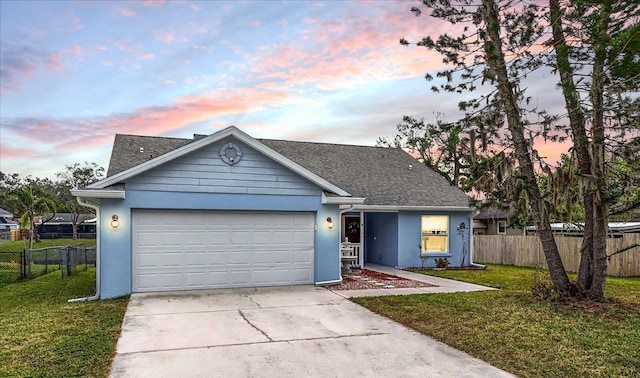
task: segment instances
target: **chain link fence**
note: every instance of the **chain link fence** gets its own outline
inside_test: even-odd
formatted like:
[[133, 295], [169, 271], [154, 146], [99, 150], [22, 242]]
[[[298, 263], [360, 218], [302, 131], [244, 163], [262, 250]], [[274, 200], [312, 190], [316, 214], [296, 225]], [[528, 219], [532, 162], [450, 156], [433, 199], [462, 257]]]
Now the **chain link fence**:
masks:
[[30, 279], [59, 270], [63, 278], [74, 274], [80, 271], [84, 271], [96, 264], [96, 246], [90, 247], [79, 244], [78, 245], [45, 247], [47, 248], [32, 249], [20, 252], [4, 252], [0, 253], [0, 285], [6, 284], [18, 281], [22, 279]]
[[0, 252], [0, 286], [1, 286], [18, 281], [26, 277], [25, 265], [26, 257], [25, 250], [20, 252]]

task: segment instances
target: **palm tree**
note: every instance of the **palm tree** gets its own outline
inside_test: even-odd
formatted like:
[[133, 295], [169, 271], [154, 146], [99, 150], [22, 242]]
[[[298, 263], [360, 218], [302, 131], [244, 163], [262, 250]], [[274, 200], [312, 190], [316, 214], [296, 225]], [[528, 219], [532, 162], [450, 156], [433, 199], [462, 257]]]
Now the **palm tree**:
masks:
[[56, 205], [54, 201], [46, 195], [42, 189], [36, 186], [28, 185], [18, 189], [14, 190], [9, 193], [7, 200], [11, 207], [17, 214], [21, 214], [21, 228], [29, 228], [29, 249], [33, 248], [33, 236], [35, 232], [35, 217], [47, 213], [55, 214], [56, 210]]

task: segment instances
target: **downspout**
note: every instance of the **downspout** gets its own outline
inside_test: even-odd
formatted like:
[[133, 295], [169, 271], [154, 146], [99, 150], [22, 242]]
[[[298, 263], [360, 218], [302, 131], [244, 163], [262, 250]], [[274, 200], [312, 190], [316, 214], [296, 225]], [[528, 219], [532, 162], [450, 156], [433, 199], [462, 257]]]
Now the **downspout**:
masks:
[[100, 209], [98, 205], [92, 202], [88, 201], [81, 197], [77, 197], [77, 201], [80, 205], [92, 208], [96, 211], [96, 291], [94, 295], [89, 297], [77, 298], [69, 299], [68, 302], [70, 303], [79, 302], [83, 302], [96, 300], [100, 298]]

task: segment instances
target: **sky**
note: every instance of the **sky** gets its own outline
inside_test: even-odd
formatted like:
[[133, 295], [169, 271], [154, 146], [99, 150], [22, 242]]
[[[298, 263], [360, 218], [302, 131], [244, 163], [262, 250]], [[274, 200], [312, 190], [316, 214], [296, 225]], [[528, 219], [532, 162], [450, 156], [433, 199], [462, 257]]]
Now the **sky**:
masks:
[[[374, 145], [379, 137], [393, 137], [403, 114], [434, 121], [438, 113], [450, 120], [458, 118], [457, 104], [462, 98], [432, 93], [423, 75], [443, 67], [439, 56], [423, 48], [401, 46], [398, 39], [416, 40], [447, 31], [449, 26], [425, 16], [415, 18], [409, 10], [419, 1], [150, 1], [1, 1], [0, 6], [0, 172], [52, 179], [70, 163], [94, 162], [107, 168], [115, 133], [190, 138], [195, 134], [211, 134], [232, 124], [255, 138], [265, 138], [366, 145]], [[547, 91], [533, 92], [534, 101], [552, 103]]]

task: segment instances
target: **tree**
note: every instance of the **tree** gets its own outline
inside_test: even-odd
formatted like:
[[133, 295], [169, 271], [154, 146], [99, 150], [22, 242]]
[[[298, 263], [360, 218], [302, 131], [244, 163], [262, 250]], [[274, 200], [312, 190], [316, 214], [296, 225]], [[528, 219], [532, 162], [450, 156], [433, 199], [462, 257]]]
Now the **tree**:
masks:
[[[578, 162], [581, 186], [583, 192], [582, 205], [584, 213], [585, 230], [581, 252], [581, 262], [576, 282], [580, 292], [594, 299], [603, 299], [607, 265], [606, 245], [609, 207], [617, 201], [611, 191], [609, 173], [607, 167], [607, 140], [616, 140], [624, 142], [627, 128], [637, 126], [637, 118], [630, 117], [635, 101], [622, 95], [625, 91], [638, 89], [638, 39], [638, 8], [636, 2], [607, 0], [579, 1], [562, 6], [558, 0], [549, 0], [550, 20], [553, 38], [546, 44], [553, 45], [555, 53], [555, 67], [560, 77], [560, 84], [565, 101], [570, 128], [573, 135], [573, 146]], [[591, 71], [587, 81], [580, 72], [586, 68]], [[608, 162], [616, 162], [613, 150]], [[580, 43], [567, 43], [567, 37]], [[580, 101], [583, 96], [589, 101]], [[629, 20], [636, 23], [629, 26]]]
[[5, 209], [10, 210], [10, 205], [7, 201], [10, 192], [19, 188], [24, 185], [22, 180], [17, 173], [9, 174], [4, 173], [0, 171], [0, 207]]
[[75, 197], [71, 194], [71, 190], [85, 187], [99, 180], [103, 177], [105, 169], [95, 163], [84, 162], [84, 165], [77, 163], [65, 166], [65, 171], [55, 173], [60, 180], [58, 184], [59, 188], [59, 198], [61, 203], [71, 215], [73, 234], [73, 239], [77, 239], [78, 228], [81, 223], [86, 220], [81, 217], [82, 213], [88, 211], [93, 212], [93, 209], [87, 208], [82, 206], [77, 202]]
[[56, 210], [56, 203], [39, 187], [32, 184], [18, 189], [12, 190], [8, 195], [7, 201], [10, 205], [15, 214], [20, 214], [21, 224], [22, 228], [28, 228], [29, 232], [29, 249], [33, 248], [33, 237], [35, 233], [35, 221], [36, 217], [47, 213], [55, 214]]
[[[625, 139], [623, 131], [637, 122], [637, 100], [624, 95], [625, 91], [637, 90], [637, 68], [625, 69], [631, 63], [638, 64], [637, 45], [637, 23], [627, 21], [624, 16], [638, 14], [631, 1], [577, 1], [564, 5], [572, 9], [562, 9], [557, 0], [550, 0], [550, 12], [536, 4], [522, 1], [497, 2], [493, 0], [422, 0], [423, 4], [431, 11], [431, 16], [449, 22], [455, 35], [444, 34], [436, 38], [426, 37], [415, 44], [440, 53], [448, 67], [435, 75], [440, 84], [432, 86], [432, 90], [456, 93], [481, 91], [477, 98], [459, 103], [459, 109], [465, 113], [460, 124], [467, 125], [479, 117], [496, 120], [496, 126], [505, 125], [508, 132], [498, 143], [505, 153], [515, 155], [514, 173], [506, 178], [511, 188], [506, 194], [511, 201], [526, 199], [528, 209], [535, 223], [554, 285], [560, 294], [565, 296], [582, 295], [595, 299], [603, 299], [606, 264], [607, 209], [612, 200], [605, 150], [609, 146], [611, 155], [619, 149]], [[579, 166], [579, 174], [570, 176], [581, 182], [577, 195], [582, 197], [583, 214], [586, 221], [582, 260], [584, 265], [575, 284], [570, 282], [562, 264], [550, 226], [550, 207], [539, 180], [541, 174], [546, 175], [546, 185], [557, 185], [562, 172], [553, 172], [535, 150], [536, 140], [569, 141]], [[569, 120], [569, 127], [562, 124], [563, 115], [552, 115], [531, 105], [523, 84], [528, 75], [542, 68], [548, 63], [559, 74]], [[563, 38], [568, 33], [576, 45], [570, 48]], [[578, 84], [587, 88], [587, 96], [582, 96], [577, 92]], [[415, 6], [411, 11], [418, 16], [423, 12]], [[544, 43], [549, 28], [553, 37]], [[552, 17], [549, 25], [541, 22], [546, 17]], [[434, 81], [434, 76], [427, 72], [426, 80]], [[571, 22], [571, 28], [562, 26], [565, 21]], [[401, 44], [408, 45], [407, 39], [400, 39]], [[617, 144], [606, 142], [617, 139]], [[550, 187], [551, 192], [561, 189]]]

